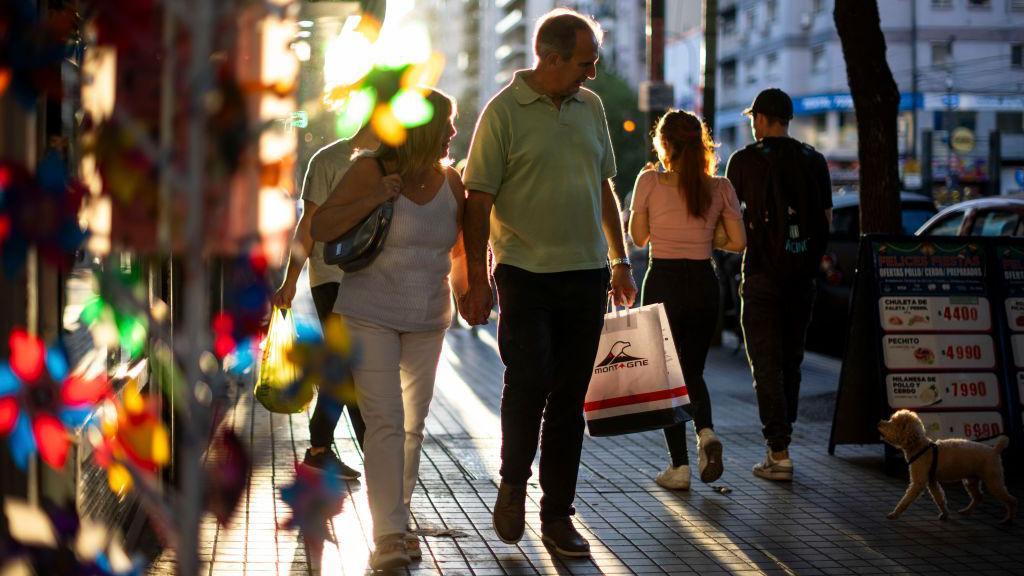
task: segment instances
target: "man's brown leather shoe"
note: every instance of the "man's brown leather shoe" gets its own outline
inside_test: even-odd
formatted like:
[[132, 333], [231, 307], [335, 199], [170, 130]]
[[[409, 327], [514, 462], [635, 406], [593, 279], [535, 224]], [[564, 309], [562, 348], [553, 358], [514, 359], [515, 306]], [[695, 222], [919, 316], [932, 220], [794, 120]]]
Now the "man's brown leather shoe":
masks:
[[499, 486], [498, 494], [494, 507], [492, 518], [493, 527], [499, 539], [506, 544], [515, 544], [522, 538], [525, 528], [525, 501], [527, 488], [526, 484], [513, 484], [502, 481]]
[[576, 530], [570, 517], [543, 521], [541, 530], [543, 542], [552, 548], [560, 556], [572, 558], [585, 558], [590, 556], [590, 546], [588, 541]]

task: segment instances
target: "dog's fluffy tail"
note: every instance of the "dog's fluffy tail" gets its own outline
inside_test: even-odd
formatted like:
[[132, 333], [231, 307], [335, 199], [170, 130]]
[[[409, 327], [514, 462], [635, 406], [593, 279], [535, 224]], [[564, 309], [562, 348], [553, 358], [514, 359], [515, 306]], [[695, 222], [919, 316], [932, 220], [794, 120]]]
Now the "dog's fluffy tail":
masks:
[[1004, 435], [1003, 436], [999, 436], [993, 448], [995, 454], [1000, 454], [1009, 444], [1009, 438]]

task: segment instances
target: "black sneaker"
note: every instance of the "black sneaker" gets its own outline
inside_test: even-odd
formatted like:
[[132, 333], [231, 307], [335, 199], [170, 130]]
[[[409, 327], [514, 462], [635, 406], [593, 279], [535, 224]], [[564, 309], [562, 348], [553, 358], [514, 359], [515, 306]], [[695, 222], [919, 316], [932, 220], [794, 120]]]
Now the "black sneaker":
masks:
[[543, 543], [552, 548], [555, 553], [563, 557], [574, 558], [586, 558], [590, 556], [590, 544], [576, 529], [570, 517], [542, 521], [541, 533]]
[[310, 449], [307, 449], [304, 456], [303, 465], [321, 472], [322, 473], [331, 473], [344, 480], [355, 480], [361, 478], [361, 473], [343, 463], [330, 448], [314, 455]]

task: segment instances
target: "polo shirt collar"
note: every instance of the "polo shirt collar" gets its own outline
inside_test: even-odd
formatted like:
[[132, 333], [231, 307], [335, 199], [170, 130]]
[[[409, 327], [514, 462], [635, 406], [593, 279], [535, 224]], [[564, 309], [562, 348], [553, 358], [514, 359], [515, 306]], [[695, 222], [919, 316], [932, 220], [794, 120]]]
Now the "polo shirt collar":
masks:
[[[545, 97], [531, 88], [523, 77], [532, 70], [520, 70], [514, 73], [512, 84], [513, 93], [517, 102], [522, 105], [527, 105], [535, 101]], [[582, 102], [578, 91], [574, 94], [566, 98], [566, 101], [573, 99]]]

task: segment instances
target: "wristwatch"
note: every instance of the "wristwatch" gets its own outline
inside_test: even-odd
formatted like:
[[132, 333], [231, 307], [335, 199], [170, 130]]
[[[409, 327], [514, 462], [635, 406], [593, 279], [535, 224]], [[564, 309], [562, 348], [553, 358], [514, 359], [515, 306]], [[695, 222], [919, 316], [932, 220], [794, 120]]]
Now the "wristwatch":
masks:
[[610, 268], [613, 268], [618, 265], [624, 265], [629, 268], [633, 268], [632, 267], [631, 263], [628, 257], [622, 257], [618, 258], [614, 258], [610, 260], [609, 265]]

